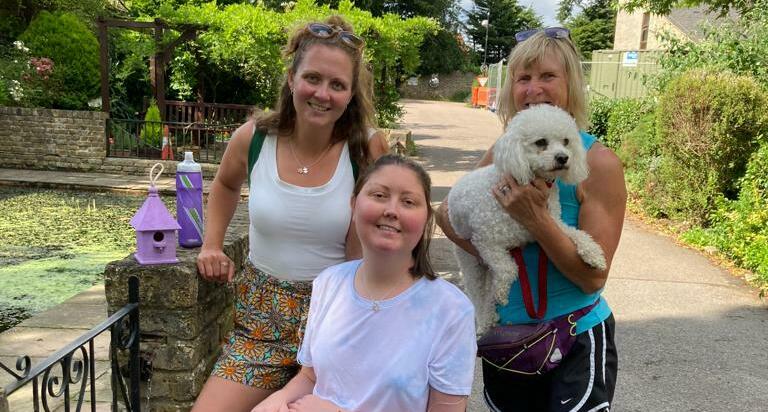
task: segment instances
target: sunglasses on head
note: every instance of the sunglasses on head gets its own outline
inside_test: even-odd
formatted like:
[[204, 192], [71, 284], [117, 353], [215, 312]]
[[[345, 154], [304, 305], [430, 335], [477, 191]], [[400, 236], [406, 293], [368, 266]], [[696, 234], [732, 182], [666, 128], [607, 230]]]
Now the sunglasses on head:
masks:
[[364, 40], [360, 37], [351, 32], [344, 30], [338, 26], [333, 26], [321, 23], [312, 23], [307, 26], [307, 31], [315, 37], [323, 39], [330, 39], [337, 35], [343, 44], [354, 49], [358, 50], [362, 49], [365, 44]]
[[561, 39], [570, 38], [570, 32], [567, 28], [559, 27], [548, 27], [550, 28], [538, 29], [532, 29], [518, 32], [515, 34], [515, 38], [518, 43], [526, 40], [538, 32], [543, 31], [546, 36], [550, 38]]

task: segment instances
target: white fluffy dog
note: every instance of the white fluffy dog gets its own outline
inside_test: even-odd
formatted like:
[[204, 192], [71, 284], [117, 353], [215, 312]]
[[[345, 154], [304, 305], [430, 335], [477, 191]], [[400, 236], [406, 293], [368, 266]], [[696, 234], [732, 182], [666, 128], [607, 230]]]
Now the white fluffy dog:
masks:
[[[505, 212], [492, 193], [492, 189], [501, 179], [502, 175], [509, 174], [521, 185], [527, 185], [537, 176], [552, 182], [557, 178], [566, 183], [576, 184], [584, 180], [588, 174], [586, 155], [576, 123], [568, 113], [556, 107], [542, 104], [531, 107], [516, 114], [510, 122], [507, 129], [494, 146], [494, 164], [475, 170], [461, 178], [448, 193], [449, 220], [454, 230], [460, 237], [471, 240], [490, 270], [485, 269], [475, 257], [456, 246], [456, 254], [463, 276], [464, 289], [476, 307], [478, 333], [482, 334], [497, 322], [496, 304], [505, 305], [508, 301], [509, 287], [518, 278], [518, 269], [508, 250], [535, 241], [529, 232]], [[606, 264], [601, 247], [585, 232], [568, 226], [561, 221], [561, 210], [557, 185], [553, 184], [549, 192], [548, 209], [561, 228], [573, 241], [581, 258], [592, 267], [604, 269]]]

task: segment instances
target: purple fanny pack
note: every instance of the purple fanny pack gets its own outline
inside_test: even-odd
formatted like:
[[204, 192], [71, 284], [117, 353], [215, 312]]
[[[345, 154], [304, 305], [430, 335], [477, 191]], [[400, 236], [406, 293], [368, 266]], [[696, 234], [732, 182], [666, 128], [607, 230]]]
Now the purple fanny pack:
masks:
[[492, 328], [478, 340], [478, 351], [477, 356], [492, 366], [502, 370], [514, 373], [523, 377], [543, 374], [557, 367], [569, 351], [576, 339], [576, 329], [577, 321], [597, 305], [597, 300], [595, 303], [566, 315], [544, 322], [532, 324], [503, 325]]

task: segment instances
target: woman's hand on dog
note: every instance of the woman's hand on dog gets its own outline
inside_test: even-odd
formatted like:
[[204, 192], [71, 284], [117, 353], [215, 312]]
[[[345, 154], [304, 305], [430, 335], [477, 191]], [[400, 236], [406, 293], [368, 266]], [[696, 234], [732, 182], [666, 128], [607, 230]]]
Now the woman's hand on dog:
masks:
[[537, 224], [549, 216], [547, 209], [547, 201], [549, 194], [549, 188], [545, 180], [541, 178], [537, 178], [527, 185], [519, 185], [510, 175], [505, 175], [497, 184], [493, 186], [492, 191], [495, 197], [504, 210], [515, 220], [527, 228]]

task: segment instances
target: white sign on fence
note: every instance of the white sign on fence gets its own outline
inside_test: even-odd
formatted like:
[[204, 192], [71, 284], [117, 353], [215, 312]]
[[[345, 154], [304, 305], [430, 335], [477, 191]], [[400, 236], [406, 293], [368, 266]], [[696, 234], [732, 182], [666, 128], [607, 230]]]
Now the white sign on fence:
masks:
[[625, 67], [636, 67], [638, 64], [639, 56], [637, 51], [628, 51], [623, 53], [622, 65]]

